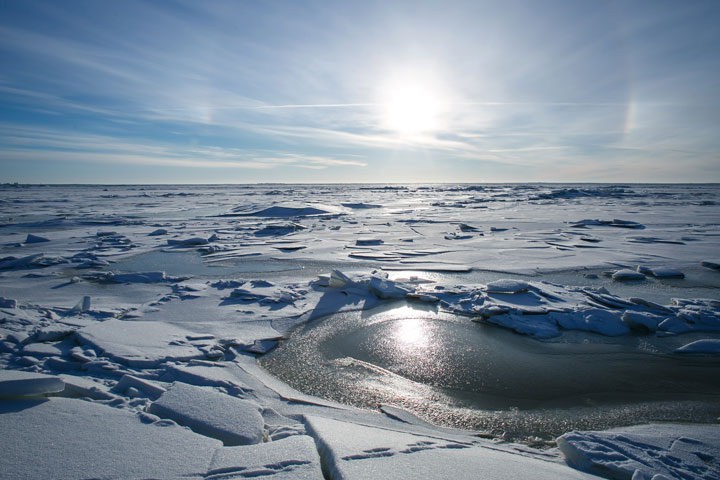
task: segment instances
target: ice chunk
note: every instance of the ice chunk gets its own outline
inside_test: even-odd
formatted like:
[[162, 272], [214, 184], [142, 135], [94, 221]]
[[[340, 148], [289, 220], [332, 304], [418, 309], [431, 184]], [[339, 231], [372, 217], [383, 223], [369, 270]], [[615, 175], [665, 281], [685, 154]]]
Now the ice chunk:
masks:
[[86, 312], [90, 311], [91, 307], [91, 297], [89, 296], [83, 296], [82, 300], [77, 304], [73, 307], [73, 311], [78, 312]]
[[0, 261], [0, 269], [8, 269], [21, 267], [25, 267], [33, 264], [33, 262], [39, 261], [44, 255], [41, 253], [18, 258], [11, 257]]
[[174, 239], [168, 239], [167, 244], [171, 246], [194, 246], [205, 245], [209, 243], [206, 238], [198, 237], [194, 237], [180, 240]]
[[487, 293], [502, 293], [515, 294], [525, 292], [530, 288], [530, 283], [521, 280], [507, 279], [501, 279], [487, 283], [486, 289]]
[[0, 308], [17, 308], [17, 300], [13, 299], [7, 298], [0, 296]]
[[720, 339], [702, 339], [687, 344], [675, 350], [676, 353], [685, 353], [708, 354], [720, 354]]
[[645, 312], [641, 312], [628, 310], [623, 313], [622, 320], [630, 329], [637, 330], [644, 330], [652, 332], [656, 331], [658, 329], [658, 325], [668, 317]]
[[185, 428], [165, 422], [154, 424], [129, 411], [79, 399], [63, 398], [52, 398], [45, 400], [17, 400], [0, 402], [0, 420], [4, 434], [0, 438], [0, 448], [3, 460], [2, 477], [17, 480], [51, 479], [142, 479], [149, 478], [158, 479], [203, 478], [215, 452], [222, 444], [216, 440], [198, 435]]
[[64, 382], [58, 377], [38, 373], [12, 370], [0, 370], [0, 398], [40, 395], [61, 392], [65, 387]]
[[344, 274], [338, 270], [334, 269], [331, 273], [328, 284], [329, 287], [334, 288], [340, 288], [352, 282], [349, 277]]
[[231, 364], [215, 364], [209, 365], [202, 362], [193, 362], [188, 366], [174, 365], [170, 366], [169, 371], [174, 379], [181, 382], [199, 386], [205, 386], [220, 387], [234, 394], [240, 394], [252, 391], [241, 379], [247, 378], [247, 374], [238, 366]]
[[74, 375], [64, 374], [59, 375], [65, 384], [65, 388], [62, 392], [62, 397], [85, 397], [97, 400], [112, 400], [118, 397], [108, 392], [108, 387], [101, 383], [91, 380], [87, 378]]
[[[720, 261], [707, 261], [707, 260], [701, 262], [701, 266], [715, 270], [720, 270]], [[2, 268], [1, 265], [0, 268]]]
[[164, 235], [168, 234], [168, 231], [165, 229], [157, 229], [147, 235], [152, 236], [157, 236]]
[[620, 269], [622, 270], [615, 271], [612, 275], [612, 279], [616, 281], [625, 281], [644, 280], [646, 276], [639, 272], [628, 269]]
[[720, 426], [646, 425], [647, 426], [630, 427], [603, 432], [570, 432], [558, 438], [557, 443], [570, 464], [582, 470], [609, 478], [626, 479], [681, 478], [720, 478], [717, 468], [717, 462], [720, 457]]
[[272, 442], [255, 445], [228, 447], [218, 449], [211, 463], [207, 478], [215, 474], [220, 478], [235, 478], [234, 473], [240, 478], [268, 478], [274, 480], [282, 480], [319, 479], [323, 478], [319, 456], [312, 438], [305, 435], [295, 435]]
[[155, 283], [170, 280], [163, 271], [154, 271], [152, 272], [127, 273], [125, 274], [109, 272], [103, 276], [103, 280], [106, 281], [118, 283]]
[[383, 205], [364, 203], [342, 203], [342, 206], [353, 209], [362, 209], [381, 208], [382, 206]]
[[150, 406], [149, 412], [162, 418], [168, 418], [188, 427], [197, 433], [221, 440], [226, 445], [242, 445], [258, 443], [262, 440], [264, 423], [257, 404], [221, 393], [212, 388], [191, 386], [183, 383], [175, 382], [168, 391]]
[[204, 357], [203, 353], [197, 348], [186, 340], [186, 336], [193, 333], [177, 326], [161, 322], [135, 321], [124, 321], [112, 319], [104, 322], [93, 324], [76, 331], [76, 335], [81, 342], [92, 346], [106, 354], [116, 361], [135, 367], [152, 367], [168, 360], [187, 360]]
[[436, 480], [466, 478], [492, 479], [497, 478], [532, 478], [538, 480], [575, 479], [596, 478], [558, 463], [543, 462], [530, 458], [455, 440], [443, 438], [441, 434], [429, 436], [312, 416], [306, 418], [308, 430], [315, 440], [330, 478], [348, 478], [360, 480], [392, 479], [397, 480], [424, 478]]
[[550, 315], [533, 315], [511, 314], [502, 314], [489, 317], [485, 320], [491, 323], [511, 329], [518, 333], [542, 339], [552, 338], [558, 336], [560, 332], [554, 317]]
[[358, 246], [369, 246], [380, 245], [384, 243], [382, 239], [366, 237], [367, 238], [360, 238], [356, 239], [355, 245]]
[[597, 333], [608, 336], [618, 336], [630, 333], [630, 329], [621, 319], [621, 313], [598, 309], [587, 309], [570, 313], [556, 314], [554, 317], [559, 325], [564, 329], [587, 331]]
[[156, 399], [166, 392], [165, 388], [158, 385], [153, 382], [127, 374], [120, 379], [113, 389], [114, 391], [122, 393], [131, 388], [137, 389], [141, 391], [151, 399]]
[[398, 285], [392, 281], [376, 277], [372, 277], [369, 283], [369, 290], [381, 299], [401, 299], [406, 297], [412, 290]]
[[649, 269], [649, 274], [655, 277], [660, 278], [684, 278], [685, 276], [683, 272], [679, 270], [671, 268], [665, 267], [655, 267]]
[[39, 243], [47, 242], [51, 241], [47, 238], [40, 236], [32, 234], [27, 234], [27, 235], [26, 239], [24, 243], [28, 244]]
[[294, 222], [288, 222], [290, 223], [267, 225], [257, 231], [253, 234], [258, 237], [278, 236], [282, 236], [297, 232], [305, 229], [306, 227]]

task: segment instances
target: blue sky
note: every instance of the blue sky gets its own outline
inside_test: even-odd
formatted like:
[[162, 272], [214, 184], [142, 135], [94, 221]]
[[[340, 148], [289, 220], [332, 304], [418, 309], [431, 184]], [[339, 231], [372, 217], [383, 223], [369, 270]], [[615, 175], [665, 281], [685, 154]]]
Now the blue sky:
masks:
[[719, 182], [720, 173], [720, 1], [545, 1], [302, 1], [12, 1], [0, 0], [0, 181], [28, 183], [243, 183], [266, 182], [644, 182]]

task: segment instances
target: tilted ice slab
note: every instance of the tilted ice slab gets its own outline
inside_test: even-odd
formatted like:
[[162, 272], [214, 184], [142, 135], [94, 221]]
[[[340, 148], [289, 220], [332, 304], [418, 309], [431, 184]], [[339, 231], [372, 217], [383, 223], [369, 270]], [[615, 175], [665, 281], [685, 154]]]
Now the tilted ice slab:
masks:
[[561, 464], [541, 461], [471, 443], [448, 439], [439, 436], [427, 436], [309, 415], [306, 419], [309, 430], [314, 437], [327, 470], [333, 479], [373, 480], [385, 478], [414, 480], [420, 478], [440, 480], [445, 479], [472, 478], [505, 479], [528, 478], [553, 480], [560, 479], [589, 479], [594, 477]]
[[0, 430], [4, 432], [0, 439], [3, 460], [2, 475], [6, 478], [35, 480], [40, 478], [67, 479], [89, 478], [104, 479], [128, 479], [155, 478], [159, 479], [202, 478], [208, 469], [213, 454], [222, 445], [219, 441], [198, 435], [185, 428], [165, 423], [157, 424], [143, 423], [140, 417], [127, 411], [81, 400], [61, 398], [53, 398], [48, 400], [0, 401]]
[[0, 420], [3, 478], [36, 480], [41, 478], [66, 479], [90, 478], [97, 479], [195, 479], [262, 478], [270, 480], [321, 479], [320, 460], [312, 439], [304, 435], [297, 435], [267, 443], [245, 446], [223, 447], [219, 440], [200, 435], [174, 423], [145, 414], [135, 414], [125, 410], [83, 400], [63, 398], [0, 401]]
[[319, 480], [323, 478], [321, 469], [319, 456], [312, 438], [304, 435], [297, 435], [264, 444], [221, 448], [217, 451], [213, 459], [206, 479], [260, 478], [274, 480]]
[[674, 478], [720, 479], [720, 446], [717, 441], [720, 436], [720, 426], [647, 425], [600, 432], [570, 432], [558, 438], [557, 444], [568, 460], [576, 468], [605, 477], [615, 479], [642, 480]]
[[204, 354], [187, 339], [192, 337], [192, 332], [175, 325], [159, 322], [133, 321], [124, 321], [112, 319], [107, 321], [98, 323], [79, 329], [75, 335], [81, 343], [88, 344], [101, 351], [114, 360], [133, 367], [150, 368], [169, 360], [176, 360], [183, 361], [199, 358], [204, 358]]
[[194, 386], [183, 383], [175, 382], [169, 390], [161, 395], [149, 408], [149, 412], [163, 418], [168, 418], [188, 427], [197, 433], [221, 440], [226, 445], [241, 445], [258, 443], [262, 440], [264, 423], [258, 405], [252, 402], [227, 395], [211, 388]]
[[64, 391], [65, 386], [64, 382], [58, 377], [38, 373], [13, 370], [0, 370], [0, 399], [12, 397], [42, 395]]

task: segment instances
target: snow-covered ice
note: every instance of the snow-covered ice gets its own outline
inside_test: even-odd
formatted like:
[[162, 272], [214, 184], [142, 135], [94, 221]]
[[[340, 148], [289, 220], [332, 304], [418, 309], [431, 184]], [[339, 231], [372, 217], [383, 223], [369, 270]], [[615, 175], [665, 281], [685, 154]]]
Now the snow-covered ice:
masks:
[[182, 425], [187, 426], [197, 433], [221, 440], [226, 445], [238, 445], [259, 443], [262, 439], [263, 433], [263, 420], [260, 414], [260, 407], [255, 403], [222, 393], [207, 387], [198, 387], [181, 383], [174, 383], [169, 389], [150, 405], [148, 412], [163, 418], [171, 419]]
[[641, 480], [666, 478], [699, 479], [720, 479], [720, 465], [716, 462], [720, 455], [720, 447], [717, 442], [720, 437], [720, 426], [654, 425], [647, 425], [602, 432], [571, 432], [562, 436], [558, 440], [559, 447], [571, 464], [589, 472], [609, 478]]
[[59, 377], [32, 372], [9, 370], [2, 370], [0, 373], [0, 398], [8, 398], [28, 396], [34, 396], [59, 392], [63, 391], [65, 387], [64, 383]]
[[[720, 390], [717, 379], [720, 334], [719, 187], [708, 185], [357, 185], [133, 186], [0, 186], [0, 429], [3, 433], [1, 463], [7, 478], [478, 478], [587, 478], [597, 475], [613, 478], [719, 478], [717, 421]], [[325, 350], [304, 353], [277, 378], [264, 369], [303, 334]], [[653, 418], [706, 424], [628, 426]], [[323, 386], [296, 390], [311, 380]], [[337, 379], [354, 383], [347, 389]]]

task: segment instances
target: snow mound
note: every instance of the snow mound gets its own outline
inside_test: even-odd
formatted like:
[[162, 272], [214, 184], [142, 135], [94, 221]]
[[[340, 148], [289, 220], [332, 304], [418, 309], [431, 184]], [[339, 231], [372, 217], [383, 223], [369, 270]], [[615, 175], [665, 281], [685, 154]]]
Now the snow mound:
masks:
[[31, 372], [11, 370], [0, 370], [0, 399], [14, 397], [41, 395], [60, 392], [64, 390], [65, 386], [64, 382], [58, 377]]
[[148, 411], [156, 416], [173, 420], [180, 424], [188, 427], [197, 433], [221, 440], [226, 445], [241, 445], [254, 444], [262, 442], [264, 422], [257, 404], [221, 393], [211, 388], [188, 385], [183, 383], [175, 382], [168, 391], [161, 395], [157, 401], [153, 402]]
[[720, 479], [720, 466], [716, 463], [720, 455], [720, 426], [647, 425], [600, 432], [570, 432], [558, 438], [557, 443], [571, 465], [582, 470], [609, 478], [635, 480], [667, 478], [691, 478]]

